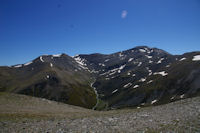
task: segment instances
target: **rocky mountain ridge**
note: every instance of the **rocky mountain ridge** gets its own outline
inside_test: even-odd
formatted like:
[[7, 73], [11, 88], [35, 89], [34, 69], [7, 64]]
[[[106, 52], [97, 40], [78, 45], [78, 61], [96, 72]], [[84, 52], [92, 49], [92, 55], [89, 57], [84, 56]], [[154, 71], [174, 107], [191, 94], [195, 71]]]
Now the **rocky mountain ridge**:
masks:
[[86, 55], [82, 54], [71, 57], [65, 54], [55, 55], [44, 55], [37, 58], [31, 62], [19, 65], [8, 67], [0, 67], [0, 90], [8, 92], [17, 93], [35, 96], [57, 101], [63, 102], [88, 108], [101, 109], [111, 109], [127, 107], [140, 107], [167, 103], [184, 98], [200, 95], [200, 52], [196, 52], [186, 53], [182, 55], [172, 55], [163, 50], [155, 48], [150, 48], [146, 46], [140, 46], [128, 50], [106, 55], [97, 53], [95, 54]]

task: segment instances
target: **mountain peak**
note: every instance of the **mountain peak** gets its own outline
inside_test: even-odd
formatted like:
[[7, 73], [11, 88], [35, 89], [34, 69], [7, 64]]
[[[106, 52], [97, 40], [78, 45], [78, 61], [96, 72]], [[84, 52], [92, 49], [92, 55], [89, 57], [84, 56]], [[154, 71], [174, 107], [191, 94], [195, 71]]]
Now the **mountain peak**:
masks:
[[[94, 107], [101, 110], [103, 107], [110, 108], [118, 108], [131, 106], [135, 107], [140, 106], [147, 106], [157, 104], [161, 104], [184, 98], [195, 96], [199, 93], [200, 83], [200, 63], [199, 65], [200, 57], [200, 53], [196, 52], [180, 55], [172, 55], [158, 48], [150, 48], [147, 46], [138, 46], [128, 50], [106, 55], [97, 53], [91, 54], [83, 54], [72, 57], [65, 54], [43, 55], [30, 62], [23, 64], [14, 66], [10, 68], [0, 67], [0, 89], [13, 92], [45, 98], [90, 108]], [[98, 96], [96, 97], [102, 101], [95, 105], [95, 92]]]

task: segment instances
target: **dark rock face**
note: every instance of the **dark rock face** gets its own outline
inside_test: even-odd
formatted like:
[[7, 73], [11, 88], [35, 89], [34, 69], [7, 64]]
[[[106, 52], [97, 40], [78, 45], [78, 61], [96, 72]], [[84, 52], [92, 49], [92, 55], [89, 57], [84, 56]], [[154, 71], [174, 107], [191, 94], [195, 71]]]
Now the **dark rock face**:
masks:
[[[162, 50], [155, 48], [150, 48], [146, 46], [140, 46], [128, 50], [106, 55], [97, 53], [89, 55], [79, 55], [72, 57], [65, 55], [67, 54], [55, 55], [44, 55], [37, 58], [30, 63], [9, 67], [0, 67], [0, 90], [9, 92], [20, 93], [49, 99], [89, 108], [91, 108], [96, 104], [95, 94], [92, 87], [96, 88], [100, 101], [96, 107], [96, 109], [101, 109], [106, 107], [107, 109], [116, 108], [129, 107], [146, 106], [167, 103], [184, 98], [200, 95], [200, 60], [194, 58], [200, 54], [200, 52], [193, 52], [180, 55], [172, 55]], [[92, 86], [90, 85], [94, 82]]]
[[193, 61], [194, 55], [200, 55], [200, 52], [196, 52], [188, 53], [181, 55], [172, 55], [162, 50], [155, 48], [150, 48], [145, 46], [141, 46], [132, 49], [108, 55], [95, 54], [91, 55], [80, 55], [74, 58], [80, 57], [90, 68], [96, 72], [96, 81], [93, 86], [98, 90], [99, 98], [108, 104], [108, 108], [117, 108], [133, 106], [146, 106], [167, 103], [172, 101], [194, 96], [199, 95], [199, 81], [200, 61]]

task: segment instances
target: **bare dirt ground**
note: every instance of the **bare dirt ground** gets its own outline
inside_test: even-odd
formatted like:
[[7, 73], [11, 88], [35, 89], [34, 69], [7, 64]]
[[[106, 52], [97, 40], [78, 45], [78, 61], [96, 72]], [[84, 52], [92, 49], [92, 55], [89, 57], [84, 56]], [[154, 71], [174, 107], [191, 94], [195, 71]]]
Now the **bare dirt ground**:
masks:
[[43, 99], [20, 95], [12, 94], [0, 93], [0, 133], [57, 133], [119, 133], [161, 133], [200, 133], [200, 97], [190, 98], [160, 106], [148, 107], [137, 109], [127, 109], [108, 111], [95, 111], [73, 106], [55, 102]]

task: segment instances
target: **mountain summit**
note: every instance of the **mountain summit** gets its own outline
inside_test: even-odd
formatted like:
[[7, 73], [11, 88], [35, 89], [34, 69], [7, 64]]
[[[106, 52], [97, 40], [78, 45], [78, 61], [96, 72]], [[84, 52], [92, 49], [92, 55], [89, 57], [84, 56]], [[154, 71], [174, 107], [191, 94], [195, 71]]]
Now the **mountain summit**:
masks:
[[106, 55], [97, 53], [88, 55], [83, 54], [72, 57], [65, 54], [53, 55], [43, 55], [30, 62], [9, 67], [4, 66], [0, 67], [0, 91], [6, 92], [17, 93], [39, 97], [88, 108], [99, 109], [110, 109], [128, 107], [139, 107], [162, 104], [167, 103], [181, 99], [200, 95], [200, 52], [192, 52], [181, 55], [172, 55], [163, 50], [155, 48], [150, 48], [146, 46], [139, 46], [128, 50]]

